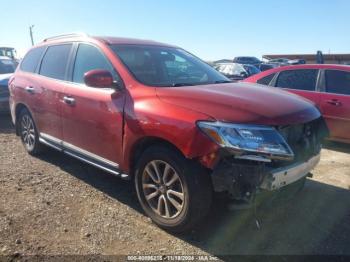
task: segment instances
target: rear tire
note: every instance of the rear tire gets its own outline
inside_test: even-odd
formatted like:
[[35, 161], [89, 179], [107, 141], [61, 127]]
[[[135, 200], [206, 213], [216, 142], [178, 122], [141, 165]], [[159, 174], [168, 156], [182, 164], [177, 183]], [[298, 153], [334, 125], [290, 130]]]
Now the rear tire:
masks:
[[212, 201], [213, 191], [210, 176], [202, 166], [192, 161], [188, 160], [175, 150], [161, 146], [155, 146], [146, 150], [141, 156], [136, 166], [135, 179], [136, 192], [140, 203], [144, 211], [152, 220], [155, 224], [164, 229], [176, 233], [187, 231], [190, 229], [203, 218], [204, 218], [210, 209]]
[[19, 133], [23, 144], [27, 152], [32, 155], [38, 155], [41, 151], [42, 153], [43, 146], [39, 141], [39, 134], [36, 127], [35, 123], [30, 113], [27, 109], [23, 109], [20, 113], [18, 118], [19, 124]]

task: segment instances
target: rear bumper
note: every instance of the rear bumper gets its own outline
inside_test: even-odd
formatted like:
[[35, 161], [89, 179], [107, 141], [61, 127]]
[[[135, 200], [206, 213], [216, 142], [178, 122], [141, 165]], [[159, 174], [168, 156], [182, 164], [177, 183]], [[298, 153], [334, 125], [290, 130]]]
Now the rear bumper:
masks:
[[271, 191], [275, 190], [293, 183], [302, 178], [306, 177], [311, 170], [319, 163], [320, 159], [320, 154], [319, 154], [302, 163], [296, 163], [290, 166], [285, 167], [272, 170], [269, 174], [265, 176], [261, 185], [260, 184], [260, 188]]

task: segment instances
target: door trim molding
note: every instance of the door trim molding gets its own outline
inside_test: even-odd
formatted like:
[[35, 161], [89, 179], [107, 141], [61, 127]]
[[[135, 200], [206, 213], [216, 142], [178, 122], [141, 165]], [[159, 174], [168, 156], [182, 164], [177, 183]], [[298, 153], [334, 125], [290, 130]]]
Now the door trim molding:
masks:
[[119, 164], [111, 161], [102, 157], [85, 150], [52, 136], [45, 133], [40, 133], [39, 140], [42, 143], [64, 153], [99, 168], [115, 175], [117, 175], [125, 179], [129, 177], [127, 174], [122, 173], [119, 169]]

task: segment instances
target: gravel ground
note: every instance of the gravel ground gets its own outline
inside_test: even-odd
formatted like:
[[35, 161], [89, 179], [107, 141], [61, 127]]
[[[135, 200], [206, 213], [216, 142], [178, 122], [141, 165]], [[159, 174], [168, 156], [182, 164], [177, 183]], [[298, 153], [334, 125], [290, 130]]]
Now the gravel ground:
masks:
[[305, 188], [299, 193], [289, 192], [287, 197], [279, 195], [269, 199], [257, 208], [257, 215], [262, 227], [257, 229], [252, 210], [232, 210], [219, 199], [214, 202], [213, 210], [207, 219], [192, 232], [186, 235], [172, 235], [157, 228], [143, 213], [139, 205], [131, 182], [124, 181], [55, 151], [49, 150], [39, 158], [32, 157], [25, 153], [20, 141], [15, 135], [9, 117], [1, 115], [0, 122], [0, 255], [59, 255], [90, 254], [121, 255], [154, 254], [161, 255], [210, 254], [218, 256], [233, 254], [350, 254], [350, 147], [344, 145], [330, 144], [323, 151], [321, 162], [313, 173], [314, 177], [306, 182]]

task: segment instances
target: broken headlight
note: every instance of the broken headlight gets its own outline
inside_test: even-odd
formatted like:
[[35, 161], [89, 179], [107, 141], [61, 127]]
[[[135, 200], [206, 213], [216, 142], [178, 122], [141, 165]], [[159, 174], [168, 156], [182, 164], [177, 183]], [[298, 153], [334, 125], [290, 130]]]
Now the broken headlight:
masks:
[[200, 129], [215, 142], [222, 147], [224, 147], [233, 150], [236, 155], [257, 155], [266, 157], [270, 159], [275, 159], [290, 160], [294, 158], [294, 153], [285, 140], [275, 128], [267, 126], [237, 124], [233, 124], [218, 122], [210, 122], [200, 121], [196, 123]]

